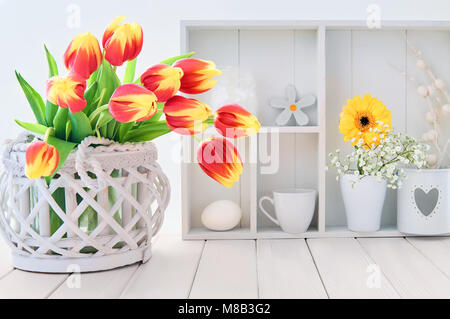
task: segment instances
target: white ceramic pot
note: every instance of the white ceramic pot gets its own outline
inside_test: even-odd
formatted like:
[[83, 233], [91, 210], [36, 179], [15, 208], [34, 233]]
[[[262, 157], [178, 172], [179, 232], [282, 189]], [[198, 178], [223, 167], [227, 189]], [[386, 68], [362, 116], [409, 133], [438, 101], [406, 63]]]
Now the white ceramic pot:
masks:
[[434, 235], [450, 233], [450, 169], [424, 169], [420, 170], [412, 169], [405, 170], [406, 178], [402, 187], [398, 192], [397, 217], [397, 223], [399, 231], [410, 234], [425, 235]]
[[380, 228], [382, 212], [386, 194], [387, 184], [387, 180], [378, 181], [375, 177], [367, 176], [358, 181], [359, 177], [352, 174], [347, 174], [342, 177], [340, 181], [341, 191], [344, 203], [346, 214], [348, 227], [351, 231], [360, 232], [369, 232], [378, 231]]

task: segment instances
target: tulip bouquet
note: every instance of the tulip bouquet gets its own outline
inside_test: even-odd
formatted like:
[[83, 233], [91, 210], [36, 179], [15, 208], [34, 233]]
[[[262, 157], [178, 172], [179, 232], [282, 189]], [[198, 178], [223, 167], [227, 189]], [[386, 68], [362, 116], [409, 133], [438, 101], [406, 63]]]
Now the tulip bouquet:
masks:
[[[238, 180], [242, 170], [242, 161], [235, 147], [227, 138], [236, 138], [251, 135], [261, 128], [257, 118], [238, 105], [234, 104], [220, 107], [214, 115], [209, 107], [198, 100], [176, 94], [180, 92], [191, 95], [205, 92], [213, 88], [217, 82], [212, 78], [221, 74], [213, 62], [192, 58], [193, 52], [168, 59], [150, 67], [139, 77], [135, 78], [136, 62], [143, 45], [143, 31], [138, 23], [123, 23], [124, 17], [119, 15], [105, 30], [102, 40], [102, 49], [96, 37], [90, 33], [78, 34], [70, 43], [64, 54], [64, 64], [68, 71], [67, 75], [59, 75], [57, 65], [49, 50], [45, 47], [50, 76], [47, 82], [46, 102], [16, 71], [17, 77], [38, 123], [15, 122], [25, 129], [35, 134], [39, 139], [30, 144], [26, 152], [26, 176], [31, 179], [45, 177], [48, 183], [53, 178], [70, 153], [88, 136], [95, 136], [112, 140], [119, 143], [150, 141], [172, 131], [185, 135], [194, 135], [200, 133], [213, 124], [222, 136], [203, 141], [198, 151], [197, 156], [200, 167], [209, 176], [229, 188]], [[123, 81], [117, 75], [117, 68], [126, 64]]]

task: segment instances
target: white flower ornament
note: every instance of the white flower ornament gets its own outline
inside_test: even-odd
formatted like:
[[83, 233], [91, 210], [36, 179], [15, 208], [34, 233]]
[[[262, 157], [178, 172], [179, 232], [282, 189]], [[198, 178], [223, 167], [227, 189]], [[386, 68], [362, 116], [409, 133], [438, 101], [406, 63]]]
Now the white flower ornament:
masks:
[[308, 116], [300, 109], [314, 105], [317, 99], [312, 95], [306, 95], [301, 98], [297, 102], [297, 95], [295, 87], [292, 85], [288, 85], [286, 88], [286, 98], [272, 98], [270, 101], [270, 106], [275, 108], [284, 109], [278, 116], [275, 121], [277, 125], [282, 126], [286, 125], [291, 117], [293, 115], [297, 124], [301, 126], [308, 124], [309, 120]]

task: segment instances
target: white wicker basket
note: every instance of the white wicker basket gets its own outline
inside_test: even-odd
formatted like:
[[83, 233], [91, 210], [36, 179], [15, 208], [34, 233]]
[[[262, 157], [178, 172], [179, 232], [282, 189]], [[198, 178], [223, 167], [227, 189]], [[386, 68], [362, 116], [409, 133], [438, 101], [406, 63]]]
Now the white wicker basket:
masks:
[[85, 272], [111, 269], [141, 261], [146, 262], [151, 256], [151, 239], [159, 231], [170, 196], [170, 186], [167, 178], [157, 163], [157, 150], [153, 143], [126, 144], [122, 145], [105, 139], [100, 140], [94, 137], [88, 137], [78, 146], [78, 150], [69, 155], [66, 162], [48, 187], [44, 179], [30, 180], [24, 176], [25, 150], [32, 137], [25, 135], [8, 145], [3, 158], [5, 169], [1, 181], [1, 196], [0, 231], [12, 250], [12, 262], [14, 267], [29, 271], [62, 273], [72, 272], [76, 269]]

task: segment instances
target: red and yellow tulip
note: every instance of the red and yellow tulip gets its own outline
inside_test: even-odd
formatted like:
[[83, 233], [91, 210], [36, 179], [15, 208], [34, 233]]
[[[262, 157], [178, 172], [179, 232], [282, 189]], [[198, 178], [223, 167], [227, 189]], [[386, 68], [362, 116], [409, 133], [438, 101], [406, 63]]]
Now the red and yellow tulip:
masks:
[[43, 176], [51, 176], [56, 169], [58, 165], [59, 159], [59, 155], [57, 150], [54, 146], [50, 145], [45, 142], [41, 141], [35, 141], [29, 145], [26, 151], [26, 163], [25, 172], [27, 177], [31, 179], [35, 179], [39, 178]]
[[64, 54], [64, 62], [67, 69], [85, 79], [89, 78], [91, 74], [97, 70], [101, 64], [102, 58], [102, 54], [98, 40], [90, 33], [80, 33], [71, 41]]
[[217, 110], [215, 119], [214, 124], [218, 132], [222, 135], [229, 138], [236, 138], [240, 137], [253, 135], [259, 131], [261, 126], [257, 118], [252, 114], [247, 111], [239, 105], [235, 104], [230, 104], [222, 107]]
[[205, 92], [211, 89], [216, 85], [217, 81], [211, 79], [214, 77], [214, 76], [222, 74], [220, 70], [216, 69], [215, 62], [192, 58], [182, 59], [175, 62], [173, 66], [183, 69], [183, 76], [181, 79], [181, 84], [180, 91], [184, 93], [191, 94], [197, 94]]
[[229, 188], [233, 187], [234, 183], [238, 181], [243, 169], [242, 161], [237, 150], [231, 142], [223, 138], [213, 138], [202, 143], [197, 152], [197, 158], [200, 168], [209, 176], [224, 186]]
[[136, 84], [125, 84], [118, 87], [113, 94], [109, 103], [109, 111], [115, 120], [122, 123], [138, 121], [144, 121], [152, 117], [157, 111], [157, 99], [154, 93], [143, 87]]
[[84, 97], [84, 93], [86, 88], [86, 80], [82, 78], [76, 74], [71, 74], [66, 77], [55, 76], [51, 78], [47, 81], [47, 99], [52, 103], [58, 105], [63, 108], [69, 108], [71, 112], [78, 112], [84, 109], [86, 105], [86, 101]]
[[176, 95], [170, 99], [165, 103], [163, 111], [165, 115], [167, 125], [171, 130], [184, 135], [191, 135], [199, 133], [205, 130], [208, 126], [208, 124], [204, 123], [212, 114], [211, 109], [205, 104], [195, 99], [191, 99]]
[[102, 43], [105, 53], [105, 58], [111, 65], [120, 66], [125, 62], [135, 59], [139, 54], [142, 48], [143, 42], [143, 32], [141, 26], [135, 22], [131, 24], [125, 23], [121, 24], [125, 17], [123, 16], [119, 16], [114, 19], [106, 29], [103, 36]]
[[179, 68], [170, 66], [165, 64], [158, 64], [151, 67], [144, 72], [141, 77], [141, 82], [143, 86], [155, 93], [158, 99], [158, 102], [165, 102], [175, 95], [180, 88], [181, 84], [180, 80], [183, 75], [183, 71]]

